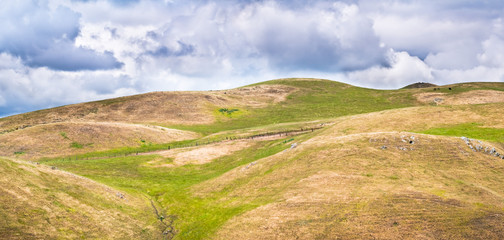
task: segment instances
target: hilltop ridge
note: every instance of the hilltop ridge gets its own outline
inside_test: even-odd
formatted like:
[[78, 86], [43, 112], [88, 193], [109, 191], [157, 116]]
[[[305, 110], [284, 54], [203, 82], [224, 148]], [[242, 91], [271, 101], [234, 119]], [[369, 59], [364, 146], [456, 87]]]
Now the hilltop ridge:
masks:
[[430, 83], [424, 82], [416, 82], [418, 83], [414, 83], [406, 86], [401, 89], [409, 89], [420, 88], [437, 87], [438, 85]]

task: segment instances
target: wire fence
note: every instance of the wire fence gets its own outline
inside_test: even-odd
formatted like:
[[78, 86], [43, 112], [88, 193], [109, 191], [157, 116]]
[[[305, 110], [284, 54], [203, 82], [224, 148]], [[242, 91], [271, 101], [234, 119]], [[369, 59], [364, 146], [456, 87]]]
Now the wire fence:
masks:
[[138, 155], [142, 155], [146, 153], [150, 153], [159, 151], [163, 151], [175, 149], [195, 147], [212, 144], [228, 141], [249, 140], [254, 140], [262, 138], [279, 136], [277, 137], [285, 136], [285, 137], [304, 133], [313, 132], [318, 129], [322, 129], [324, 127], [312, 127], [310, 128], [302, 128], [298, 129], [275, 132], [269, 132], [247, 136], [228, 136], [224, 138], [217, 140], [198, 141], [186, 144], [174, 145], [169, 145], [165, 147], [160, 147], [153, 150], [142, 151], [141, 149], [134, 149], [134, 150], [117, 153], [104, 154], [99, 156], [71, 156], [59, 158], [56, 158], [56, 160], [85, 160], [104, 159], [120, 157], [124, 157]]

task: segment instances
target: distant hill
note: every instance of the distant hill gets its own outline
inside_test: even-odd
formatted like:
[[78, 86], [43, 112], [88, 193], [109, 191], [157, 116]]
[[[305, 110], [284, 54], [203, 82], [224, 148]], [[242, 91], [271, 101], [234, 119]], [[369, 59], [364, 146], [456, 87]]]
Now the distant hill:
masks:
[[406, 86], [401, 89], [406, 89], [423, 88], [435, 87], [439, 86], [431, 83], [421, 82], [416, 82], [418, 83], [414, 83]]

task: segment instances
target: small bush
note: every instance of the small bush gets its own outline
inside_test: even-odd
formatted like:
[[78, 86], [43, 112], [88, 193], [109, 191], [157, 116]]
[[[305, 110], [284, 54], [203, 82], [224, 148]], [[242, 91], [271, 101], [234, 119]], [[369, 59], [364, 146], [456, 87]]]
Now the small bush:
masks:
[[60, 132], [60, 135], [65, 139], [69, 139], [66, 133], [64, 132]]
[[72, 142], [70, 145], [71, 148], [75, 148], [82, 149], [83, 147], [83, 145], [77, 142]]
[[98, 112], [98, 108], [92, 108], [91, 110], [90, 108], [90, 113], [97, 113]]
[[234, 112], [239, 111], [238, 109], [230, 109], [226, 108], [222, 108], [218, 110], [220, 111], [218, 112], [221, 112], [223, 114], [228, 113], [226, 114], [230, 115]]

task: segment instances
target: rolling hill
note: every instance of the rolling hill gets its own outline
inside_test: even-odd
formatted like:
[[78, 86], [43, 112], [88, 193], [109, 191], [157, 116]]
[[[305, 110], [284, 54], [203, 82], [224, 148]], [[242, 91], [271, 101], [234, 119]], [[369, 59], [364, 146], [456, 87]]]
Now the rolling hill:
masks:
[[[504, 122], [504, 83], [466, 83], [394, 90], [374, 90], [321, 79], [278, 79], [229, 90], [198, 92], [158, 92], [48, 109], [0, 119], [0, 143], [2, 192], [0, 214], [6, 217], [0, 228], [4, 238], [47, 238], [218, 239], [493, 239], [504, 239]], [[104, 236], [94, 235], [94, 231], [104, 231]], [[74, 217], [76, 222], [62, 221]], [[47, 223], [55, 226], [46, 229]]]
[[0, 239], [49, 239], [106, 238], [110, 239], [127, 238], [149, 238], [157, 236], [159, 229], [156, 220], [152, 215], [151, 211], [145, 203], [146, 199], [139, 198], [98, 183], [83, 177], [59, 170], [53, 167], [39, 165], [32, 162], [25, 162], [13, 159], [0, 158], [0, 203]]

